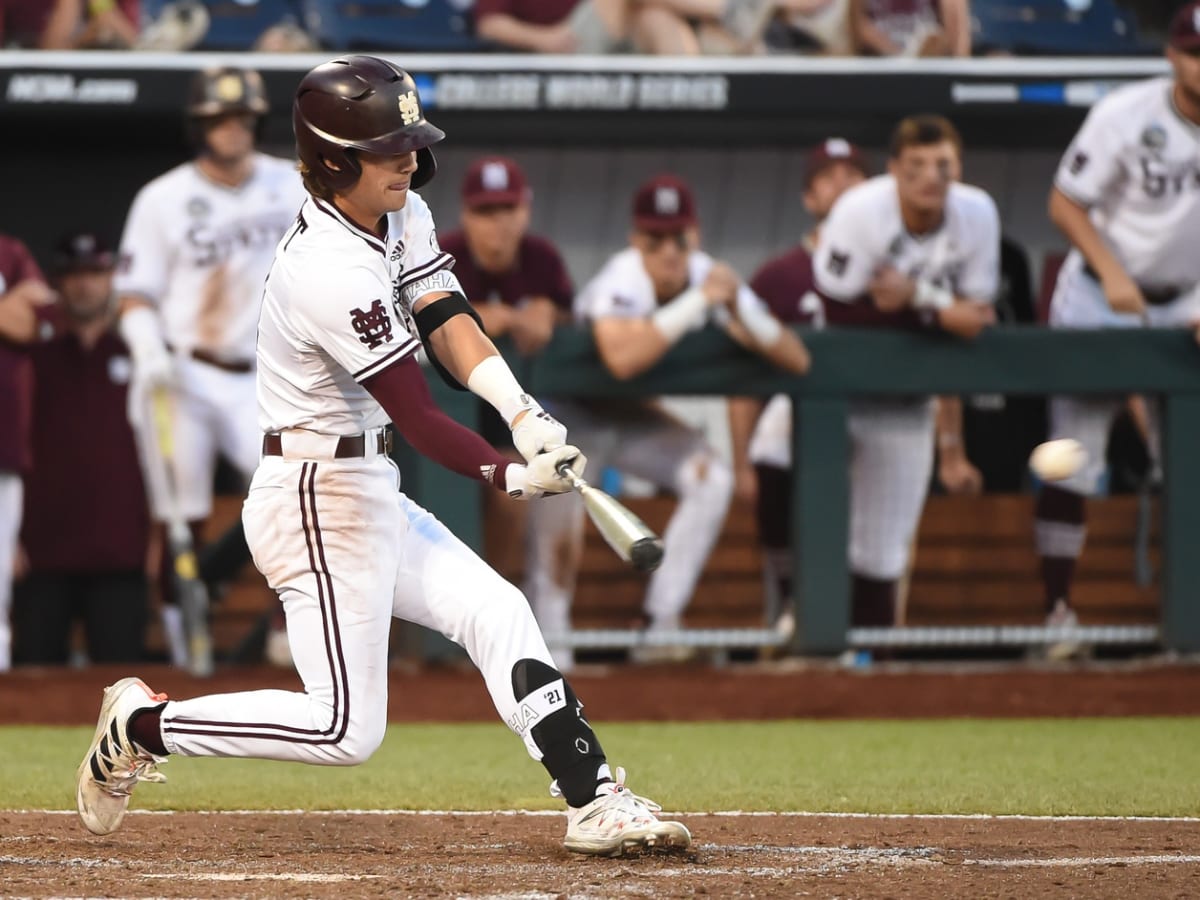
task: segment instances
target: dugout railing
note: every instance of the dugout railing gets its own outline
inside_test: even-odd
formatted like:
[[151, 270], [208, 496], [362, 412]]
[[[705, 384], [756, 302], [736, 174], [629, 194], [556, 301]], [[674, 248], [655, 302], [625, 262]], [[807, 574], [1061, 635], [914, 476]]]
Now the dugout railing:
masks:
[[[1048, 643], [1068, 635], [1092, 643], [1155, 644], [1180, 652], [1200, 651], [1200, 555], [1188, 551], [1200, 538], [1200, 476], [1195, 463], [1200, 451], [1200, 349], [1188, 330], [1061, 331], [1029, 327], [999, 327], [969, 344], [936, 334], [833, 330], [803, 333], [815, 359], [811, 374], [801, 379], [779, 373], [714, 330], [687, 337], [653, 369], [634, 380], [616, 381], [601, 365], [589, 332], [565, 328], [535, 359], [509, 358], [528, 388], [543, 396], [628, 397], [662, 394], [791, 395], [796, 406], [793, 550], [795, 558], [795, 651], [810, 655], [835, 654], [849, 647], [903, 646], [997, 646]], [[868, 629], [849, 628], [849, 577], [845, 561], [848, 528], [847, 405], [852, 397], [985, 392], [1011, 394], [1158, 394], [1163, 414], [1162, 461], [1164, 471], [1160, 621], [1157, 626], [1086, 626], [1074, 631], [1012, 626]], [[475, 485], [414, 456], [406, 461], [407, 489], [477, 549], [482, 545], [481, 502]], [[759, 646], [779, 641], [768, 629], [691, 630], [660, 638], [662, 642], [724, 647]], [[570, 642], [579, 647], [624, 647], [645, 641], [636, 631], [573, 632]], [[473, 424], [478, 408], [472, 397], [438, 386], [439, 399], [456, 417]]]

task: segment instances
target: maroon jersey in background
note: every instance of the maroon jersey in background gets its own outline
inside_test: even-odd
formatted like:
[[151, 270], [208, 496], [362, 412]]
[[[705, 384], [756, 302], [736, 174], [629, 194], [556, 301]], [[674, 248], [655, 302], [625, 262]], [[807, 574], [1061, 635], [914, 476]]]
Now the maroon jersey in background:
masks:
[[34, 466], [25, 480], [25, 502], [22, 541], [35, 572], [98, 572], [140, 570], [145, 562], [149, 522], [142, 477], [132, 431], [127, 419], [126, 398], [131, 366], [127, 347], [116, 333], [108, 330], [89, 350], [73, 332], [55, 328], [52, 319], [43, 328], [52, 335], [29, 350], [34, 372], [32, 435]]
[[[22, 472], [30, 466], [29, 427], [33, 376], [27, 348], [9, 343], [0, 338], [0, 472]], [[45, 280], [31, 253], [20, 240], [0, 234], [0, 303], [4, 294], [21, 282], [30, 279], [41, 281]]]
[[750, 283], [751, 289], [768, 304], [773, 314], [781, 321], [787, 323], [811, 322], [821, 302], [815, 292], [811, 253], [805, 244], [801, 244], [788, 251], [767, 261], [758, 269]]
[[534, 235], [526, 235], [522, 238], [515, 267], [507, 273], [498, 275], [483, 271], [473, 261], [462, 232], [455, 231], [438, 238], [442, 249], [454, 256], [456, 262], [453, 270], [470, 302], [480, 304], [498, 302], [517, 307], [521, 301], [535, 297], [547, 297], [562, 311], [570, 313], [573, 297], [573, 286], [559, 251], [549, 241]]
[[476, 22], [490, 14], [506, 14], [524, 23], [536, 25], [555, 25], [566, 19], [578, 4], [580, 0], [476, 0], [473, 11]]

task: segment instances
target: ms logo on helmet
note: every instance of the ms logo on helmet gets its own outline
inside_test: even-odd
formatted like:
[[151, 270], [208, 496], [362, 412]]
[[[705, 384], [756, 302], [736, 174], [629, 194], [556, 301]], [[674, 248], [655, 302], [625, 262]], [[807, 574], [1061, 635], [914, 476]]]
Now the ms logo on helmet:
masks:
[[417, 98], [414, 91], [409, 91], [398, 98], [398, 105], [402, 118], [403, 125], [409, 125], [416, 121], [421, 117], [421, 113]]

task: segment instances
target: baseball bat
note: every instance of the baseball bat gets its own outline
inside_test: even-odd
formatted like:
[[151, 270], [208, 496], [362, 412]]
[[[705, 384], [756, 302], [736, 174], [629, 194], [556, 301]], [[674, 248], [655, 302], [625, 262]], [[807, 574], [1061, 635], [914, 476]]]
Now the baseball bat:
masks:
[[214, 668], [212, 642], [208, 624], [208, 596], [206, 587], [200, 579], [191, 531], [180, 508], [174, 474], [174, 443], [171, 398], [167, 387], [156, 387], [152, 393], [153, 423], [158, 454], [164, 477], [167, 535], [178, 602], [181, 608], [188, 645], [188, 669], [196, 677], [211, 677]]
[[642, 572], [652, 572], [660, 565], [663, 555], [662, 541], [643, 521], [627, 508], [605, 492], [592, 486], [570, 468], [570, 461], [562, 461], [557, 467], [557, 471], [582, 498], [588, 515], [606, 542], [620, 558]]

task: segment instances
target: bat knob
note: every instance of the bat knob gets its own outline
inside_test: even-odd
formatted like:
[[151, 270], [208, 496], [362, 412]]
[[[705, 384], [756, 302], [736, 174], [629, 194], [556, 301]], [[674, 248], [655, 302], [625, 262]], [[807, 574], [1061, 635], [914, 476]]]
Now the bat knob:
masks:
[[649, 537], [640, 539], [633, 543], [630, 549], [630, 561], [635, 569], [642, 572], [651, 572], [658, 568], [663, 558], [663, 547], [661, 541]]

